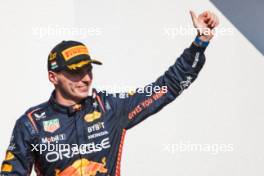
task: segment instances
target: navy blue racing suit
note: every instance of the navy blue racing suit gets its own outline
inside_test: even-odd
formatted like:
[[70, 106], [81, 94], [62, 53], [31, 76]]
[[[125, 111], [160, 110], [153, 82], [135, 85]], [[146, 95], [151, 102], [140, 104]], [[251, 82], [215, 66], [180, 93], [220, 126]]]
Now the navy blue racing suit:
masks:
[[[18, 175], [25, 176], [30, 175], [33, 166], [38, 176], [44, 175], [51, 176], [119, 176], [122, 148], [126, 131], [160, 110], [166, 105], [171, 102], [187, 88], [196, 78], [199, 72], [205, 63], [204, 48], [192, 44], [189, 48], [185, 49], [183, 53], [167, 71], [154, 82], [134, 92], [125, 93], [109, 94], [107, 92], [94, 90], [92, 94], [78, 104], [68, 107], [56, 103], [53, 93], [48, 101], [37, 106], [31, 108], [22, 115], [16, 122], [5, 159], [2, 164], [1, 171], [1, 176], [14, 176]], [[151, 94], [147, 90], [152, 90]]]

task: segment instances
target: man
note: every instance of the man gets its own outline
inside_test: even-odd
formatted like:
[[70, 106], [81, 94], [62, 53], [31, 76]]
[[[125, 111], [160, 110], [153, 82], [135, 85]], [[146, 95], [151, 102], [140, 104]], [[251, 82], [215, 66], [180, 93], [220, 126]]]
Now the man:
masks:
[[31, 108], [17, 120], [7, 152], [1, 168], [1, 175], [6, 176], [23, 175], [30, 175], [33, 166], [34, 164], [37, 175], [60, 176], [95, 176], [105, 175], [116, 176], [120, 175], [120, 166], [123, 143], [126, 131], [161, 109], [176, 98], [185, 89], [195, 80], [205, 61], [204, 50], [213, 36], [213, 30], [218, 24], [218, 18], [212, 13], [207, 11], [197, 16], [191, 11], [192, 22], [199, 32], [194, 42], [183, 53], [169, 69], [153, 83], [146, 86], [152, 88], [152, 93], [149, 97], [149, 92], [139, 92], [124, 94], [108, 94], [105, 92], [98, 92], [93, 89], [91, 97], [88, 93], [91, 88], [93, 78], [92, 71], [92, 64], [101, 64], [101, 62], [90, 58], [88, 50], [84, 44], [73, 41], [64, 41], [58, 44], [50, 53], [48, 59], [48, 76], [51, 83], [54, 84], [55, 89], [50, 98], [47, 102]]

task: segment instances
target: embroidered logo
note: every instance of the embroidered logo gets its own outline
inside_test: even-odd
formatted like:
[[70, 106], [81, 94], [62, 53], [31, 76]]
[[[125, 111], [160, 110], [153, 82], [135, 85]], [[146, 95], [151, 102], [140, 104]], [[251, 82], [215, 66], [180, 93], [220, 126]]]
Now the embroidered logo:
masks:
[[101, 113], [97, 111], [94, 111], [94, 112], [87, 114], [86, 114], [84, 118], [86, 122], [93, 122], [95, 120], [100, 118], [101, 117]]
[[60, 128], [60, 124], [58, 119], [51, 119], [53, 120], [43, 121], [44, 131], [50, 132], [52, 133], [56, 131], [56, 130]]

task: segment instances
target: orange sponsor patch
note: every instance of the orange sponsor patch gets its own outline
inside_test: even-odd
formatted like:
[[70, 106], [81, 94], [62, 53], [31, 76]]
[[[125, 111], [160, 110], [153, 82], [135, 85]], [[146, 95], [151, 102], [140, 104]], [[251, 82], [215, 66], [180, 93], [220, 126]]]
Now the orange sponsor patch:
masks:
[[10, 164], [3, 164], [1, 170], [3, 172], [11, 172], [13, 170], [13, 166]]
[[88, 50], [85, 46], [81, 45], [77, 46], [71, 47], [63, 51], [62, 50], [62, 54], [65, 60], [67, 61], [74, 57], [79, 55], [86, 54], [88, 55]]

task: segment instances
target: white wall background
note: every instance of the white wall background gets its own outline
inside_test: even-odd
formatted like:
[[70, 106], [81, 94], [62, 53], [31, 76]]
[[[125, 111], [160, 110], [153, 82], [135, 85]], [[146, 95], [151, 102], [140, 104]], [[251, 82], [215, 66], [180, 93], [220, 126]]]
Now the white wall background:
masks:
[[[168, 106], [162, 111], [131, 130], [127, 132], [121, 165], [122, 175], [127, 176], [158, 176], [162, 175], [201, 176], [245, 176], [252, 175], [259, 176], [264, 174], [263, 164], [264, 160], [263, 126], [264, 122], [263, 93], [264, 58], [232, 25], [209, 1], [195, 0], [140, 1], [118, 0], [109, 1], [105, 0], [96, 1], [78, 0], [48, 0], [38, 1], [34, 0], [20, 1], [0, 1], [0, 16], [1, 26], [0, 30], [1, 66], [0, 72], [1, 82], [0, 95], [1, 99], [0, 140], [0, 159], [4, 157], [15, 121], [26, 109], [47, 100], [52, 90], [47, 78], [46, 62], [49, 52], [54, 45], [64, 39], [80, 40], [90, 47], [92, 55], [102, 60], [105, 65], [94, 69], [95, 85], [142, 85], [152, 82], [168, 68], [182, 52], [184, 48], [188, 47], [194, 38], [194, 35], [185, 35], [169, 36], [164, 32], [167, 27], [179, 28], [180, 26], [187, 27], [192, 25], [188, 10], [192, 9], [198, 13], [208, 9], [219, 15], [221, 23], [221, 28], [233, 28], [234, 32], [230, 35], [216, 37], [211, 43], [206, 52], [207, 62], [199, 77], [193, 85], [173, 103]], [[179, 152], [171, 153], [164, 150], [164, 144], [177, 144], [182, 143], [210, 144], [229, 144], [233, 145], [233, 151], [214, 154], [205, 151]], [[63, 28], [67, 29], [71, 32], [59, 33]], [[79, 31], [85, 29], [86, 35]], [[49, 30], [47, 34], [42, 31]]]

